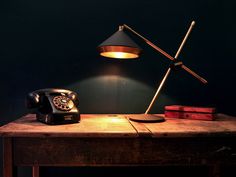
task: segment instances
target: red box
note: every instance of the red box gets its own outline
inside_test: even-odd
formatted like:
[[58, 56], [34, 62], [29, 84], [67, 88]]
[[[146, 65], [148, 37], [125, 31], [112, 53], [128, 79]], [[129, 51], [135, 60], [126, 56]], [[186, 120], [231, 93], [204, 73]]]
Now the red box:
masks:
[[169, 106], [165, 106], [165, 117], [170, 118], [179, 118], [186, 119], [203, 120], [214, 120], [216, 117], [216, 108], [210, 107], [197, 107], [191, 106], [175, 105], [171, 105]]

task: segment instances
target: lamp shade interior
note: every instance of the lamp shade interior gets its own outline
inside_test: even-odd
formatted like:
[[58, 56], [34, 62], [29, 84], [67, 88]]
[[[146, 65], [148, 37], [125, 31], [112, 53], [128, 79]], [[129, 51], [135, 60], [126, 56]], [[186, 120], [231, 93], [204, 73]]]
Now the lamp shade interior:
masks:
[[119, 30], [101, 44], [98, 47], [99, 54], [102, 56], [110, 58], [127, 59], [133, 59], [138, 58], [142, 50], [141, 49], [129, 36], [125, 34], [123, 30]]

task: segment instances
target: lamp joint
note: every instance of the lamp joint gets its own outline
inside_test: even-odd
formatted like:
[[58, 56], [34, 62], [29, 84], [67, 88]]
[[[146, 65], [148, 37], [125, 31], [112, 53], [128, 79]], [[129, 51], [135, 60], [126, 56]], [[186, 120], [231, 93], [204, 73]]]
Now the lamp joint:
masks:
[[173, 70], [177, 70], [182, 67], [183, 63], [182, 61], [175, 59], [176, 60], [172, 60], [170, 66], [171, 69]]
[[120, 25], [119, 27], [119, 31], [123, 31], [124, 27], [124, 25]]

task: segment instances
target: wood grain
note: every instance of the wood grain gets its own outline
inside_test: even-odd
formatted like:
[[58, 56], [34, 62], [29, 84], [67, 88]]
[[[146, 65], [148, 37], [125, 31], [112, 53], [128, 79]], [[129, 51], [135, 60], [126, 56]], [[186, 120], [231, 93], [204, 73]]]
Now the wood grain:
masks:
[[216, 119], [215, 121], [194, 120], [184, 119], [180, 119], [166, 118], [166, 121], [162, 123], [156, 123], [152, 124], [144, 123], [147, 128], [152, 132], [152, 136], [155, 137], [195, 137], [199, 136], [206, 137], [212, 136], [213, 137], [219, 137], [236, 136], [236, 118], [222, 114], [217, 114]]
[[217, 163], [222, 164], [232, 164], [236, 165], [236, 146], [235, 142], [236, 132], [236, 118], [222, 114], [217, 114], [216, 121], [208, 121], [166, 118], [166, 121], [161, 123], [140, 123], [129, 121], [126, 115], [105, 115], [81, 114], [81, 123], [73, 124], [52, 126], [37, 122], [34, 115], [29, 114], [15, 121], [0, 127], [0, 133], [4, 140], [4, 177], [13, 177], [13, 166], [34, 166], [33, 171], [34, 176], [39, 176], [39, 166], [127, 166], [134, 165], [136, 166], [145, 165], [213, 165]]
[[93, 138], [89, 137], [83, 138], [71, 138], [65, 137], [57, 138], [53, 137], [47, 138], [34, 138], [36, 137], [29, 138], [23, 137], [21, 138], [15, 138], [14, 143], [15, 144], [14, 149], [15, 155], [14, 160], [16, 165], [34, 165], [36, 160], [40, 166], [87, 166], [108, 165], [131, 164], [139, 161], [139, 144], [138, 139], [134, 137], [128, 138], [100, 138]]
[[14, 161], [17, 166], [23, 165], [26, 166], [33, 166], [36, 160], [40, 167], [41, 166], [105, 166], [154, 165], [208, 165], [217, 163], [226, 164], [236, 164], [236, 156], [234, 155], [236, 151], [236, 145], [234, 142], [234, 137], [221, 138], [215, 137], [200, 137], [190, 138], [186, 137], [172, 138], [152, 138], [150, 137], [140, 138], [135, 137], [129, 138], [70, 138], [66, 137], [62, 138], [29, 138], [23, 137], [14, 139]]
[[63, 125], [47, 125], [40, 122], [36, 121], [35, 115], [29, 114], [25, 116], [4, 126], [0, 127], [0, 133], [2, 136], [15, 137], [15, 136], [20, 137], [134, 137], [138, 136], [136, 131], [126, 118], [122, 115], [113, 115], [101, 114], [97, 115], [93, 114], [81, 114], [81, 122], [79, 123]]
[[137, 132], [139, 137], [151, 137], [152, 133], [153, 132], [150, 132], [146, 126], [144, 126], [146, 125], [142, 123], [129, 120], [129, 117], [132, 117], [136, 115], [137, 114], [128, 114], [124, 116], [130, 121], [129, 122], [134, 128]]
[[7, 137], [3, 138], [3, 177], [13, 177], [13, 157], [12, 150], [13, 152], [12, 147], [12, 138], [5, 138]]
[[39, 177], [39, 165], [38, 164], [34, 164], [32, 168], [32, 177]]
[[[47, 125], [36, 121], [35, 116], [30, 114], [19, 119], [1, 127], [0, 128], [0, 135], [6, 137], [121, 137], [140, 137], [144, 136], [159, 137], [184, 137], [207, 136], [236, 136], [236, 118], [232, 117], [222, 114], [216, 114], [216, 121], [204, 121], [198, 120], [178, 119], [166, 118], [165, 117], [166, 121], [161, 123], [138, 123], [130, 121], [126, 118], [128, 115], [123, 115], [91, 114], [81, 114], [81, 123], [62, 125]], [[160, 116], [165, 116], [163, 115], [157, 115]]]

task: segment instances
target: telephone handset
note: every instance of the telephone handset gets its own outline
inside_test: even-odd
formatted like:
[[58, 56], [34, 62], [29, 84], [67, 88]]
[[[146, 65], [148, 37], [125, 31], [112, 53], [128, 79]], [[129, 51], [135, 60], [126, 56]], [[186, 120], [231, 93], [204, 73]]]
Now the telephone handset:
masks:
[[79, 104], [77, 92], [76, 93], [72, 91], [63, 89], [48, 88], [46, 89], [42, 89], [34, 91], [28, 94], [26, 100], [26, 104], [27, 108], [32, 109], [34, 114], [35, 113], [36, 113], [36, 117], [38, 121], [48, 124], [60, 124], [75, 123], [80, 121], [80, 115], [78, 107], [78, 102]]

